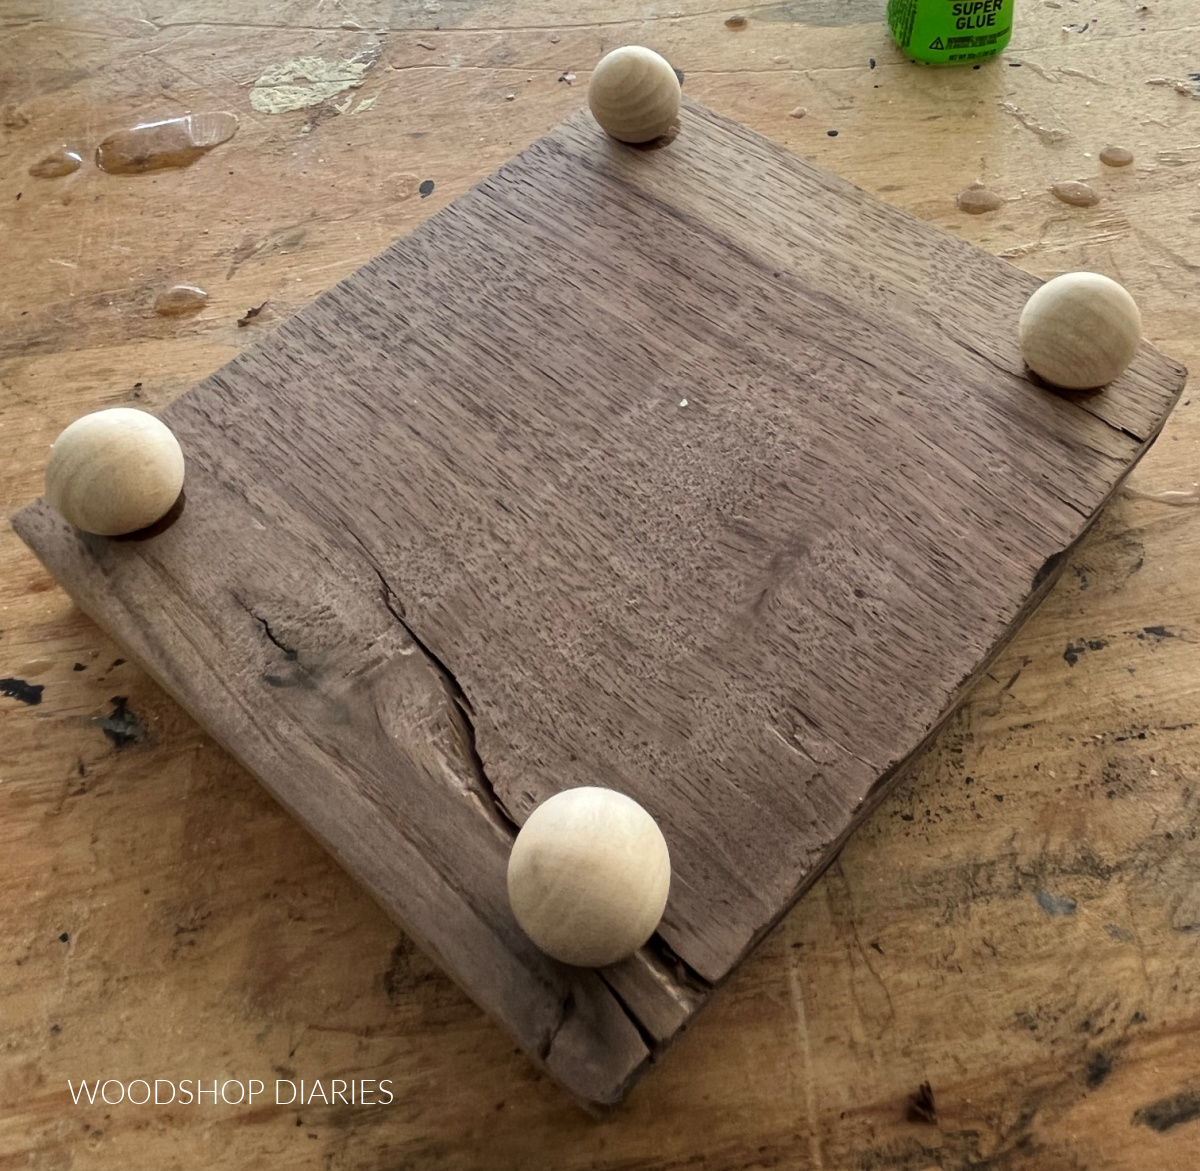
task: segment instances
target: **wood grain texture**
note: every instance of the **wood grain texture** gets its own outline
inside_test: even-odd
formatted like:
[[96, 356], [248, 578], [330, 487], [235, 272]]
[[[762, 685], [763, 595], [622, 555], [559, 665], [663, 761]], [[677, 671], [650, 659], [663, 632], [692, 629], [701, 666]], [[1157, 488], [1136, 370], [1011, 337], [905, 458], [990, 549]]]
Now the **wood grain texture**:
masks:
[[[1010, 632], [1087, 522], [1157, 433], [1182, 386], [1183, 370], [1146, 346], [1126, 375], [1104, 391], [1072, 402], [1023, 378], [1013, 324], [1035, 281], [857, 190], [701, 107], [689, 105], [675, 148], [643, 153], [610, 142], [579, 114], [170, 407], [165, 415], [189, 457], [187, 508], [169, 531], [141, 543], [79, 536], [41, 505], [14, 524], [81, 606], [115, 634], [557, 1078], [584, 1102], [614, 1102], [704, 997], [808, 885]], [[598, 782], [631, 794], [659, 819], [672, 849], [674, 885], [658, 941], [615, 982], [543, 958], [518, 931], [504, 898], [504, 862], [514, 826], [553, 791]]]

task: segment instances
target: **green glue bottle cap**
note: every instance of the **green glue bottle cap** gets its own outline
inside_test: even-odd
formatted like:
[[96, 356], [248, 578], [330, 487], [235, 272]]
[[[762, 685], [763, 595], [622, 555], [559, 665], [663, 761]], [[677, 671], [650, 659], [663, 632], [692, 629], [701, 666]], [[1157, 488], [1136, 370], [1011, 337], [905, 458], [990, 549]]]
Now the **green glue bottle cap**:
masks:
[[889, 0], [887, 11], [888, 20], [894, 39], [903, 52], [915, 61], [930, 64], [958, 64], [975, 63], [993, 57], [1003, 50], [1010, 40], [1013, 21], [1014, 0]]

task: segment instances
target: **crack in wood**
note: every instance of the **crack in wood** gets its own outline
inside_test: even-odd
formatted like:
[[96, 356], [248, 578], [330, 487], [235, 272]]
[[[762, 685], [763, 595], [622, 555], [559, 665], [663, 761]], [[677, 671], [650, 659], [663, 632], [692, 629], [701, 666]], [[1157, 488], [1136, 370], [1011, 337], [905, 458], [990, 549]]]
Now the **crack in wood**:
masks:
[[677, 986], [681, 989], [706, 995], [712, 992], [715, 986], [687, 963], [657, 932], [644, 946], [643, 950], [651, 954], [663, 970], [671, 976]]
[[[368, 561], [379, 582], [384, 606], [437, 673], [463, 720], [468, 754], [477, 783], [515, 836], [520, 827], [504, 805], [487, 774], [478, 750], [473, 719], [474, 707], [452, 671], [420, 637], [409, 623], [403, 603], [372, 558], [368, 554]], [[714, 987], [693, 969], [656, 933], [643, 947], [648, 963], [657, 963], [682, 991], [707, 995]], [[649, 1061], [655, 1060], [669, 1045], [658, 1038], [601, 969], [596, 974], [646, 1046]], [[577, 1012], [574, 991], [569, 989], [560, 1006], [558, 1017], [539, 1042], [536, 1053], [540, 1061], [547, 1063], [557, 1037]]]
[[448, 696], [460, 715], [464, 733], [464, 747], [479, 792], [485, 796], [514, 836], [521, 827], [500, 797], [487, 773], [478, 749], [474, 719], [474, 707], [454, 674], [435, 652], [420, 638], [406, 618], [402, 602], [390, 585], [381, 570], [372, 561], [371, 566], [380, 583], [382, 600], [385, 607], [440, 678]]
[[636, 1030], [647, 1050], [650, 1061], [654, 1061], [665, 1046], [643, 1022], [601, 968], [595, 972], [618, 1006]]
[[274, 645], [283, 652], [287, 659], [293, 661], [298, 660], [298, 651], [294, 648], [289, 646], [274, 634], [268, 621], [255, 612], [252, 607], [236, 594], [233, 594], [234, 599], [243, 610], [253, 619], [260, 624], [267, 639]]
[[561, 1002], [557, 1019], [549, 1028], [539, 1044], [537, 1050], [537, 1056], [543, 1063], [547, 1061], [559, 1034], [575, 1014], [576, 1004], [574, 990], [570, 988]]
[[[504, 805], [487, 774], [478, 750], [473, 719], [474, 707], [454, 674], [439, 656], [423, 641], [410, 624], [402, 601], [368, 553], [368, 562], [379, 582], [384, 606], [438, 675], [462, 718], [466, 739], [465, 744], [478, 787], [490, 798], [491, 805], [515, 835], [520, 827]], [[648, 963], [657, 962], [682, 991], [708, 995], [714, 986], [692, 968], [656, 933], [643, 947]], [[668, 1047], [640, 1017], [603, 971], [597, 970], [597, 975], [645, 1045], [651, 1062]], [[574, 992], [569, 989], [560, 1006], [558, 1017], [539, 1042], [536, 1051], [539, 1061], [547, 1062], [557, 1037], [575, 1015], [576, 1007]]]
[[286, 644], [274, 634], [267, 620], [250, 611], [251, 617], [260, 623], [268, 640], [281, 650], [289, 660], [296, 660], [299, 652]]

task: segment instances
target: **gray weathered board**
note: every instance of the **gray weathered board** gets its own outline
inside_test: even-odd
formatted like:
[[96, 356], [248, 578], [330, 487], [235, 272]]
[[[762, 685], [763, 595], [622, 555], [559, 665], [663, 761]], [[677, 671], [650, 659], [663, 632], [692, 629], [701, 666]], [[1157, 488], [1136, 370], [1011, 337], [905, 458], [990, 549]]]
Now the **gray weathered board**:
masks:
[[[186, 505], [173, 525], [147, 539], [114, 541], [77, 534], [39, 502], [13, 523], [72, 596], [232, 751], [556, 1078], [586, 1103], [615, 1102], [822, 869], [1039, 598], [1059, 561], [1162, 427], [1185, 373], [1147, 344], [1126, 374], [1103, 392], [1067, 397], [1031, 383], [1018, 357], [1015, 323], [1034, 278], [894, 209], [708, 110], [687, 104], [678, 138], [661, 150], [635, 150], [606, 139], [585, 112], [575, 116], [176, 402], [164, 414], [187, 453]], [[675, 871], [662, 931], [636, 958], [600, 973], [571, 969], [543, 957], [521, 935], [506, 904], [505, 864], [514, 829], [548, 793], [585, 783], [617, 787], [641, 801], [663, 825]]]

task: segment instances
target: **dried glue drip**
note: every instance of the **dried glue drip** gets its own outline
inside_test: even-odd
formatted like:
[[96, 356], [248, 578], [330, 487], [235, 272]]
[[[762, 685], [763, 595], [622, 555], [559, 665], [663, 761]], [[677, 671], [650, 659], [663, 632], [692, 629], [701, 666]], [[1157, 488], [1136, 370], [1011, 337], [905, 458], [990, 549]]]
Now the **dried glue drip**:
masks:
[[1149, 493], [1128, 487], [1124, 487], [1124, 493], [1128, 496], [1133, 498], [1147, 500], [1172, 506], [1193, 506], [1200, 505], [1200, 483], [1194, 483], [1189, 490], [1170, 490], [1153, 493]]
[[96, 153], [97, 166], [111, 174], [138, 174], [159, 169], [188, 166], [208, 151], [230, 139], [236, 132], [239, 123], [234, 113], [210, 112], [143, 124], [111, 134], [100, 143]]
[[971, 183], [956, 196], [956, 203], [959, 209], [969, 214], [976, 215], [982, 214], [996, 210], [1004, 204], [1003, 198], [986, 187], [983, 183], [977, 181]]
[[194, 286], [181, 284], [173, 286], [162, 293], [155, 300], [154, 309], [157, 314], [167, 316], [178, 316], [198, 310], [208, 301], [208, 294], [201, 288]]
[[1065, 181], [1052, 184], [1050, 190], [1058, 200], [1073, 206], [1082, 207], [1095, 206], [1100, 200], [1100, 196], [1090, 185], [1077, 181]]
[[28, 167], [28, 172], [32, 177], [43, 178], [56, 178], [63, 177], [76, 171], [82, 164], [82, 157], [76, 152], [63, 147]]
[[1126, 148], [1109, 144], [1099, 154], [1100, 161], [1105, 165], [1116, 168], [1128, 166], [1134, 161], [1133, 153]]
[[1050, 127], [1043, 124], [1016, 104], [1008, 101], [999, 102], [999, 108], [1013, 117], [1024, 127], [1048, 143], [1056, 144], [1065, 140], [1070, 137], [1069, 131], [1061, 127]]

